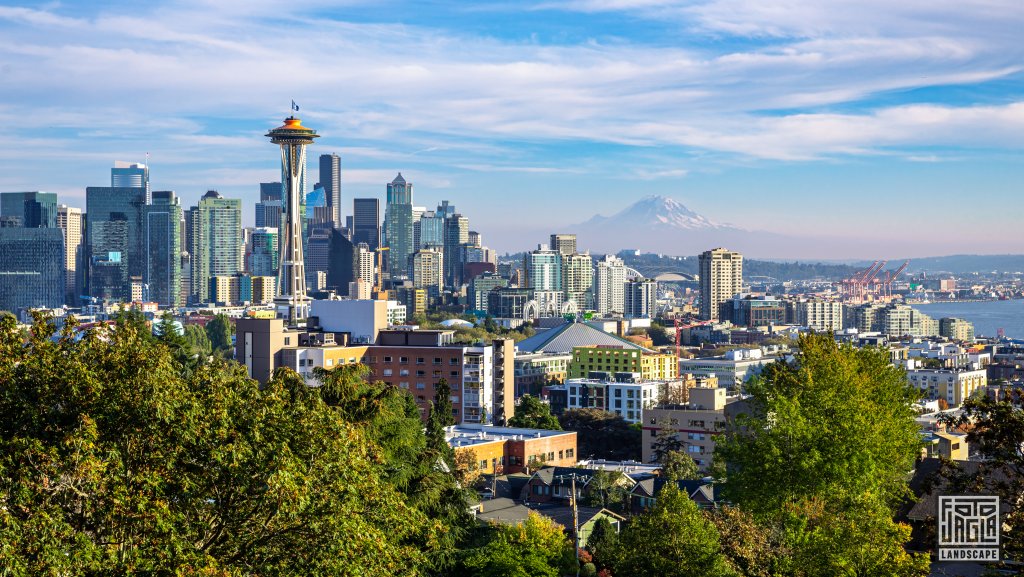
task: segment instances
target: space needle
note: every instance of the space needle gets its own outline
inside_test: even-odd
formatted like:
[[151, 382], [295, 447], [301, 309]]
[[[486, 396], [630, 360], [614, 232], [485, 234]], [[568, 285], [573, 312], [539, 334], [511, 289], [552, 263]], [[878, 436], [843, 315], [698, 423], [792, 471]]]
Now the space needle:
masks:
[[284, 318], [289, 326], [294, 326], [308, 317], [309, 301], [306, 292], [302, 231], [302, 221], [305, 217], [301, 212], [306, 184], [306, 147], [319, 137], [316, 131], [302, 125], [300, 119], [293, 115], [284, 120], [284, 125], [269, 131], [266, 135], [272, 143], [280, 145], [282, 177], [282, 212], [279, 236], [279, 268], [277, 280], [278, 296], [274, 299], [275, 307]]

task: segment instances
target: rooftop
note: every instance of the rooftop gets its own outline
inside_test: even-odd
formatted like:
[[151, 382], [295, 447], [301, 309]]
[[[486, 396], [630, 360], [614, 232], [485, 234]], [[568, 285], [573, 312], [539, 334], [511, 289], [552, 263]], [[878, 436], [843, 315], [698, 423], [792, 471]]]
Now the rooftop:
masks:
[[628, 340], [602, 331], [584, 323], [569, 322], [557, 327], [539, 331], [533, 336], [521, 341], [517, 345], [519, 351], [534, 353], [565, 353], [570, 352], [576, 347], [609, 346], [619, 347], [647, 352], [655, 352]]
[[502, 442], [510, 440], [524, 440], [534, 438], [547, 438], [576, 433], [569, 431], [557, 431], [537, 429], [506, 427], [500, 427], [488, 425], [470, 424], [447, 426], [445, 438], [453, 448], [467, 447], [494, 442]]

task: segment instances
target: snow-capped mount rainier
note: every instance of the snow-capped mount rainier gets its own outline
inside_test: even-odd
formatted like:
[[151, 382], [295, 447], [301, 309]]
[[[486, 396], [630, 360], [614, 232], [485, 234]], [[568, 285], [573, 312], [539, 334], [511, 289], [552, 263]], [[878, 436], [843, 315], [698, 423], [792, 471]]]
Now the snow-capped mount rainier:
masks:
[[657, 195], [650, 195], [633, 204], [615, 215], [608, 217], [597, 215], [578, 226], [585, 227], [611, 225], [620, 230], [624, 227], [665, 227], [691, 230], [696, 229], [721, 229], [742, 230], [728, 224], [715, 222], [693, 211], [681, 203], [671, 198]]

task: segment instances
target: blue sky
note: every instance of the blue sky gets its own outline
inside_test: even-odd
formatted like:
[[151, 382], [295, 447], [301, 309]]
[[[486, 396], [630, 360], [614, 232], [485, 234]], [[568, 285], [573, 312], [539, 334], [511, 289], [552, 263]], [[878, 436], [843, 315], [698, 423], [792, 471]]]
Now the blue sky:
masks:
[[[185, 0], [147, 3], [90, 2], [4, 3], [0, 18], [0, 190], [49, 190], [82, 207], [86, 185], [105, 185], [114, 160], [142, 161], [149, 151], [153, 187], [174, 190], [190, 205], [210, 187], [244, 199], [249, 223], [259, 181], [276, 180], [278, 155], [262, 135], [286, 116], [291, 98], [301, 104], [303, 121], [323, 134], [311, 153], [338, 152], [343, 158], [343, 196], [383, 196], [385, 184], [400, 170], [416, 187], [416, 203], [430, 207], [450, 198], [495, 249], [516, 251], [542, 241], [545, 231], [565, 231], [596, 213], [610, 214], [651, 193], [670, 196], [712, 219], [751, 229], [849, 239], [847, 251], [777, 255], [822, 258], [1024, 252], [1024, 41], [1024, 4], [1018, 0], [904, 1], [765, 0], [589, 0], [494, 2], [294, 2]], [[877, 246], [892, 246], [891, 254], [877, 254]]]

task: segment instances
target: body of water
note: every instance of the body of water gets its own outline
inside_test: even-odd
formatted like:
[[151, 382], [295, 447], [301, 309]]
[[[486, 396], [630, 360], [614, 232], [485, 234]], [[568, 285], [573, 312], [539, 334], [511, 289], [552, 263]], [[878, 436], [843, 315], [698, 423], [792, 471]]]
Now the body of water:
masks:
[[937, 320], [944, 317], [955, 317], [964, 319], [973, 323], [976, 335], [992, 337], [996, 336], [998, 329], [1003, 328], [1008, 338], [1024, 339], [1024, 300], [1019, 300], [968, 302], [945, 302], [925, 304], [912, 304], [914, 308]]

